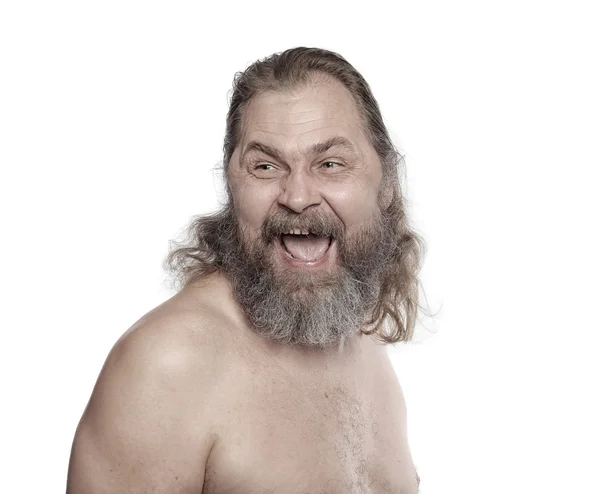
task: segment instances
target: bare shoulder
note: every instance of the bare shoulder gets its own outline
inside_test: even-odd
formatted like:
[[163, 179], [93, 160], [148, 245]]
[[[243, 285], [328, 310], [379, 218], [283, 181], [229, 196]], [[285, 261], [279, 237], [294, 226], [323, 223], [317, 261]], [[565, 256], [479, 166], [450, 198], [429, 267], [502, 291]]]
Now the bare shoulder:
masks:
[[227, 352], [227, 322], [218, 303], [208, 297], [208, 290], [183, 291], [144, 316], [117, 341], [107, 358], [76, 433], [69, 468], [68, 493], [87, 492], [91, 493], [143, 491], [176, 493], [202, 490], [205, 464], [216, 437], [212, 408], [217, 396], [220, 375]]

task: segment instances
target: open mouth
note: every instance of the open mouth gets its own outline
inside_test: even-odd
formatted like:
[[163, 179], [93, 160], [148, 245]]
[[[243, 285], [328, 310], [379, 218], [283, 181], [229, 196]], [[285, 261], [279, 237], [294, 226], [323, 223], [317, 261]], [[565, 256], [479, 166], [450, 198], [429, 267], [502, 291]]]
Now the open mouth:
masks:
[[280, 234], [280, 243], [282, 248], [287, 255], [296, 260], [301, 262], [312, 263], [318, 261], [324, 257], [330, 248], [332, 241], [332, 237], [316, 235], [308, 231], [304, 231], [299, 229], [295, 229], [285, 234]]

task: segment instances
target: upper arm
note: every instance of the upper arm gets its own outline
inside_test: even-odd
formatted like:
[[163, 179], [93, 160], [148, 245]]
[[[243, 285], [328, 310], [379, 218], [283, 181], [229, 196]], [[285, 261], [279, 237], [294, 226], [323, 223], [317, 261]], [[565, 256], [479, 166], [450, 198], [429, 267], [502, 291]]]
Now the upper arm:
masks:
[[183, 493], [202, 491], [204, 468], [215, 437], [211, 427], [210, 400], [215, 381], [215, 360], [209, 346], [193, 345], [170, 332], [154, 328], [140, 329], [125, 336], [115, 346], [108, 357], [77, 430], [72, 449], [67, 486], [68, 493], [75, 494], [82, 492], [93, 494], [123, 492]]

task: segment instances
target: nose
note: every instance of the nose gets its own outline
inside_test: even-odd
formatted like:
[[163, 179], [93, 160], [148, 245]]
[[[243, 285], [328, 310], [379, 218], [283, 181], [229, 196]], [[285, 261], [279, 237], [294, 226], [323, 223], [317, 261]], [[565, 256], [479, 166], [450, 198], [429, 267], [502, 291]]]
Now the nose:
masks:
[[278, 200], [279, 204], [284, 206], [297, 213], [301, 213], [306, 209], [311, 206], [320, 204], [322, 199], [318, 184], [315, 179], [307, 174], [300, 171], [296, 171], [287, 176], [282, 183], [282, 189]]

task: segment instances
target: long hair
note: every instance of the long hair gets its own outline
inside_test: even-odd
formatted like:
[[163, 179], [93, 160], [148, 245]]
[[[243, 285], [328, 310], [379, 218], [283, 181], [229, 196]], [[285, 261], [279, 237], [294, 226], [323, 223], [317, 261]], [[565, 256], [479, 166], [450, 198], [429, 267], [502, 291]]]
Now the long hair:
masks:
[[[339, 54], [324, 49], [297, 47], [255, 62], [244, 71], [235, 75], [227, 117], [223, 153], [223, 169], [226, 178], [230, 161], [241, 135], [244, 112], [252, 98], [266, 91], [286, 91], [308, 84], [320, 76], [338, 81], [347, 89], [357, 105], [364, 129], [381, 162], [383, 171], [383, 186], [393, 191], [391, 203], [382, 210], [383, 214], [395, 218], [396, 241], [388, 254], [389, 264], [381, 283], [379, 299], [363, 333], [371, 335], [386, 343], [409, 341], [412, 337], [419, 309], [419, 273], [425, 249], [425, 242], [411, 227], [405, 213], [405, 202], [400, 186], [399, 177], [404, 171], [404, 159], [392, 142], [377, 103], [368, 84], [359, 72]], [[165, 266], [176, 278], [182, 287], [207, 275], [224, 269], [221, 253], [223, 244], [232, 238], [232, 219], [235, 215], [231, 191], [226, 179], [228, 202], [218, 213], [195, 217], [188, 227], [186, 240], [173, 243], [174, 247], [165, 259]]]

